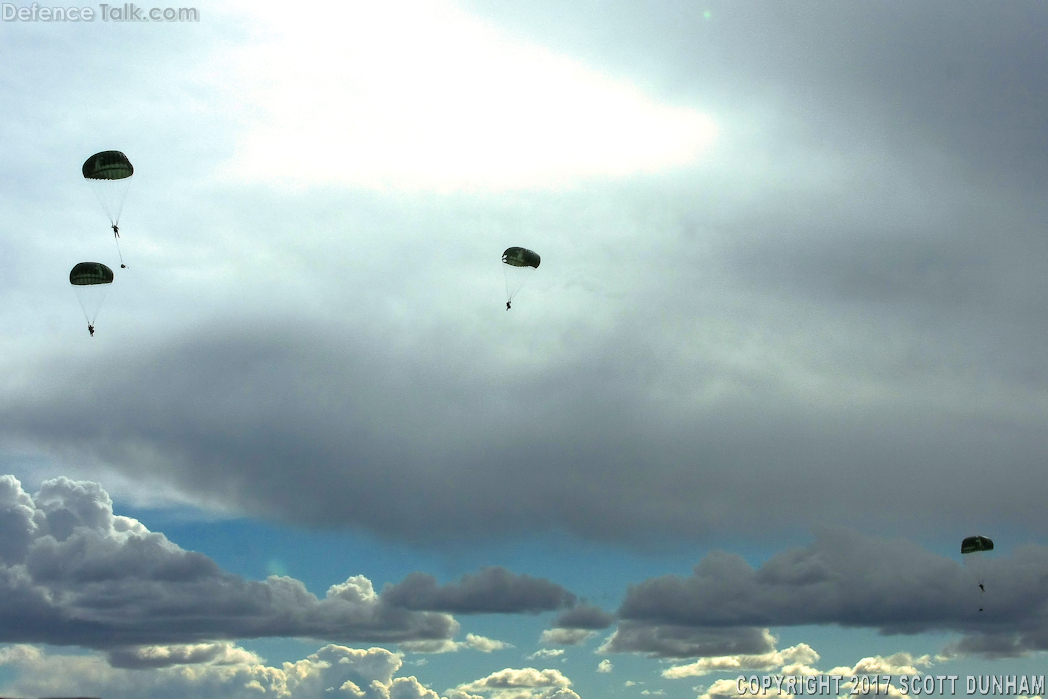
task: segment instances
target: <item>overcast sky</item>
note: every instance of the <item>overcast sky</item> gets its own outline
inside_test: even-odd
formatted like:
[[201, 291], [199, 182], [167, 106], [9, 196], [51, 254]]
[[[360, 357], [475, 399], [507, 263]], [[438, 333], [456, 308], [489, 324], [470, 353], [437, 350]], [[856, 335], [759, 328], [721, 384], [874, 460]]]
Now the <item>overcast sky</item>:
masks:
[[[252, 1], [197, 5], [199, 22], [102, 21], [0, 21], [0, 325], [0, 693], [6, 696], [227, 697], [482, 699], [598, 699], [609, 696], [730, 697], [738, 673], [1034, 673], [1048, 652], [1046, 293], [1048, 289], [1048, 6], [1038, 0], [1003, 3], [528, 0], [400, 0], [311, 7]], [[120, 222], [120, 261], [108, 218], [80, 173], [89, 154], [117, 148], [135, 164]], [[79, 261], [103, 262], [117, 273], [90, 335], [67, 273]], [[501, 251], [523, 245], [543, 257], [507, 310]], [[965, 566], [959, 541], [975, 533], [993, 538], [995, 553]]]

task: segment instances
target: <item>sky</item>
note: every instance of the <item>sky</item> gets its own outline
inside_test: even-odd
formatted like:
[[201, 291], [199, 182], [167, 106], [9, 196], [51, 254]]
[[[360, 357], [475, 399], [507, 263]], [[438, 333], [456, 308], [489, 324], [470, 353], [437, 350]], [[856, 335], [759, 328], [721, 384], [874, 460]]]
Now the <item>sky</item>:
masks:
[[[119, 21], [95, 5], [92, 21], [0, 21], [0, 587], [0, 695], [324, 699], [601, 699], [605, 697], [735, 698], [738, 675], [873, 674], [922, 675], [1042, 675], [1048, 651], [1047, 437], [1048, 147], [1048, 6], [1043, 2], [508, 0], [398, 0], [310, 6], [236, 1], [196, 4], [197, 21]], [[115, 245], [110, 220], [80, 172], [87, 156], [119, 149], [134, 163]], [[79, 261], [106, 263], [116, 273], [90, 334], [67, 273]], [[508, 308], [502, 251], [514, 245], [542, 255]], [[961, 557], [962, 538], [990, 536], [994, 552]]]

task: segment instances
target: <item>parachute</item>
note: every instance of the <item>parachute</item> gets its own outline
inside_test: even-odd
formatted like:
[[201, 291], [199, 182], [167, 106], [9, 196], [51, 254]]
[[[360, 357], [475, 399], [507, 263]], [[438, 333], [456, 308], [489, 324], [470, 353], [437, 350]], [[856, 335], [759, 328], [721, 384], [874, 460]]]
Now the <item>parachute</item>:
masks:
[[103, 264], [95, 262], [82, 262], [75, 265], [69, 273], [69, 281], [76, 293], [89, 327], [93, 327], [95, 319], [109, 289], [109, 285], [114, 281], [114, 273], [110, 268]]
[[962, 555], [987, 551], [993, 550], [994, 546], [993, 542], [989, 538], [981, 536], [973, 536], [963, 539], [961, 546], [961, 551]]
[[987, 561], [984, 557], [985, 552], [992, 551], [994, 547], [993, 540], [983, 536], [971, 536], [964, 539], [961, 544], [961, 552], [964, 565], [976, 579], [980, 592], [980, 606], [979, 611], [983, 612], [983, 598], [985, 594], [985, 575], [987, 567]]
[[512, 301], [530, 275], [532, 270], [539, 267], [541, 259], [537, 253], [521, 247], [510, 247], [505, 250], [502, 257], [504, 275], [506, 283], [507, 305]]
[[125, 267], [119, 247], [119, 220], [134, 169], [128, 158], [121, 151], [103, 151], [93, 155], [86, 160], [82, 167], [83, 176], [91, 186], [110, 221], [121, 262], [121, 267]]

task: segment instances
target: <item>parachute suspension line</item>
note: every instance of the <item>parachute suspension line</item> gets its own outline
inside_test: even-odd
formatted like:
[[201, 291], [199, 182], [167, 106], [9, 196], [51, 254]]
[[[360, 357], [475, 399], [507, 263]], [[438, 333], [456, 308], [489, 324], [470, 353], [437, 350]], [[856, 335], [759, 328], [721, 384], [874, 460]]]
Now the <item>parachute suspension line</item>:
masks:
[[[511, 267], [505, 264], [504, 269], [504, 276], [506, 283], [507, 301], [512, 301], [522, 288], [528, 278], [531, 269], [527, 267]], [[512, 275], [512, 284], [510, 279]]]
[[103, 284], [98, 288], [92, 287], [77, 290], [77, 297], [85, 318], [89, 325], [94, 325], [101, 308], [107, 295], [108, 289]]
[[111, 225], [118, 225], [124, 204], [129, 190], [130, 177], [119, 180], [88, 180], [95, 196], [109, 220]]
[[120, 268], [127, 268], [122, 257], [122, 252], [120, 248], [120, 238], [119, 234], [114, 231], [114, 238], [118, 252], [118, 256], [120, 261]]

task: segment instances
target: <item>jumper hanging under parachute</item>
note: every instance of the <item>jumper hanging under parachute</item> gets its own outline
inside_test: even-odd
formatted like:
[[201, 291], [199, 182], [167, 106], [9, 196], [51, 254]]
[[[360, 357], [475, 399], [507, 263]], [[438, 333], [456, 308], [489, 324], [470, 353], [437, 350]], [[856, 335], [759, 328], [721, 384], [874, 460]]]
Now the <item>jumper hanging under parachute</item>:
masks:
[[76, 293], [88, 324], [89, 333], [93, 338], [94, 332], [94, 323], [103, 301], [114, 279], [114, 272], [104, 264], [95, 262], [81, 262], [73, 267], [69, 275], [69, 281]]
[[541, 259], [537, 253], [521, 247], [510, 247], [504, 251], [502, 258], [507, 293], [506, 310], [510, 310], [512, 301], [534, 269], [539, 267]]
[[994, 547], [993, 540], [983, 536], [972, 536], [964, 539], [961, 544], [962, 559], [966, 568], [970, 570], [976, 579], [980, 592], [980, 606], [979, 611], [983, 612], [983, 598], [985, 594], [985, 575], [988, 561], [984, 557], [985, 552], [992, 551]]
[[110, 221], [120, 258], [122, 268], [126, 267], [123, 261], [119, 245], [119, 220], [134, 169], [128, 158], [121, 151], [103, 151], [93, 155], [84, 162], [82, 169], [83, 176], [91, 186]]

